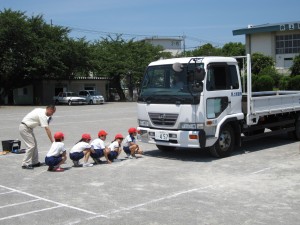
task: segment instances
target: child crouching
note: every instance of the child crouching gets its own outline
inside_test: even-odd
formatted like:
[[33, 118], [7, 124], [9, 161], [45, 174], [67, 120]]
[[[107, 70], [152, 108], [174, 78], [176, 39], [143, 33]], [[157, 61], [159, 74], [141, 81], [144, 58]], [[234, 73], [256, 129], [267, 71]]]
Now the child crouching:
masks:
[[50, 149], [47, 154], [45, 158], [45, 163], [49, 166], [47, 171], [62, 172], [64, 171], [64, 169], [60, 167], [67, 159], [66, 152], [66, 150], [62, 141], [64, 140], [64, 134], [61, 132], [56, 132], [54, 135], [55, 142], [53, 142]]
[[108, 156], [109, 151], [107, 147], [106, 147], [104, 142], [108, 133], [104, 130], [100, 130], [98, 133], [98, 138], [97, 138], [91, 142], [91, 146], [92, 148], [90, 156], [92, 157], [96, 164], [100, 164], [101, 162], [100, 158], [104, 156], [106, 158], [107, 162], [109, 161]]
[[121, 145], [122, 142], [124, 138], [122, 135], [123, 134], [116, 134], [115, 139], [109, 146], [108, 148], [109, 152], [108, 157], [108, 161], [106, 162], [111, 163], [113, 161], [115, 162], [119, 160], [117, 159], [122, 150]]
[[75, 167], [80, 167], [79, 160], [83, 158], [84, 158], [84, 163], [81, 165], [84, 167], [90, 167], [94, 165], [90, 163], [88, 163], [88, 161], [91, 151], [91, 145], [88, 143], [91, 141], [91, 137], [90, 134], [83, 134], [81, 140], [74, 145], [70, 151], [69, 155], [71, 160], [73, 160], [74, 166]]
[[132, 128], [134, 127], [130, 128], [129, 129], [128, 131], [129, 135], [125, 138], [124, 142], [123, 149], [126, 154], [128, 158], [133, 159], [131, 158], [135, 157], [135, 154], [143, 154], [143, 152], [138, 144], [136, 144], [136, 138], [137, 132], [136, 128]]

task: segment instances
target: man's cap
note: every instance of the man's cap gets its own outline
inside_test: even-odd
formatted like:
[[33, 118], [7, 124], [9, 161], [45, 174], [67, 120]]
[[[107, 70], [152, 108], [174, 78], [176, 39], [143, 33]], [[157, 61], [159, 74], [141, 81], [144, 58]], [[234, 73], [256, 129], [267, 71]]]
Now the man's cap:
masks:
[[61, 132], [56, 132], [54, 135], [54, 139], [59, 139], [64, 138], [64, 134]]
[[90, 134], [85, 133], [83, 134], [82, 135], [82, 139], [92, 140], [91, 139], [91, 138]]
[[103, 136], [105, 136], [109, 134], [104, 130], [100, 130], [98, 133], [98, 137]]

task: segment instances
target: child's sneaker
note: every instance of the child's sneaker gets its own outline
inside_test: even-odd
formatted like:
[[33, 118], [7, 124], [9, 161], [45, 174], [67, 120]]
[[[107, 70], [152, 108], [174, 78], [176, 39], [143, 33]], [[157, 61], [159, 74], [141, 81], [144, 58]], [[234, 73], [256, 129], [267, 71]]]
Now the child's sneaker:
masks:
[[74, 167], [80, 167], [79, 161], [73, 160]]
[[130, 154], [128, 158], [130, 159], [134, 159], [133, 158]]
[[130, 154], [127, 154], [127, 152], [125, 158], [129, 158]]
[[90, 163], [85, 163], [84, 162], [83, 167], [92, 167], [94, 165]]

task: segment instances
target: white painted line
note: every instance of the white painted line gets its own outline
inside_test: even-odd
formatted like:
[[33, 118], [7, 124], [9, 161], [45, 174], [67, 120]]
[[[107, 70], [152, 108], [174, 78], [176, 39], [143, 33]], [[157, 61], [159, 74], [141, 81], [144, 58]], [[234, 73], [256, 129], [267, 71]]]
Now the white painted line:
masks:
[[11, 204], [2, 206], [0, 206], [0, 209], [3, 208], [15, 206], [29, 203], [37, 201], [40, 201], [40, 199], [34, 199], [32, 200], [31, 200], [23, 202]]
[[24, 213], [14, 215], [6, 217], [0, 218], [0, 221], [9, 219], [22, 216], [31, 214], [40, 212], [54, 209], [62, 207], [63, 206], [58, 205], [60, 206], [56, 206], [52, 207], [39, 210], [32, 211]]
[[[86, 219], [84, 220], [90, 220], [101, 217], [105, 218], [109, 218], [110, 215], [113, 214], [125, 211], [128, 211], [137, 208], [141, 207], [154, 203], [169, 199], [175, 198], [181, 195], [190, 193], [206, 189], [213, 187], [215, 185], [211, 185], [203, 187], [192, 189], [176, 193], [163, 197], [156, 199], [151, 200], [147, 202], [128, 207], [115, 210], [111, 210], [106, 213], [97, 215]], [[83, 220], [78, 220], [68, 224], [75, 224], [83, 222], [81, 221]]]
[[16, 191], [8, 191], [6, 192], [0, 193], [0, 195], [2, 195], [14, 192]]
[[60, 206], [61, 206], [73, 209], [84, 212], [90, 214], [97, 215], [97, 213], [83, 209], [76, 207], [70, 206], [66, 204], [64, 204], [54, 201], [44, 198], [31, 194], [26, 192], [20, 191], [16, 189], [11, 188], [1, 185], [0, 186], [0, 187], [20, 193], [37, 199], [45, 201], [56, 204]]
[[249, 174], [255, 174], [263, 172], [267, 170], [268, 170], [272, 169], [269, 167], [267, 168], [265, 168], [251, 173]]

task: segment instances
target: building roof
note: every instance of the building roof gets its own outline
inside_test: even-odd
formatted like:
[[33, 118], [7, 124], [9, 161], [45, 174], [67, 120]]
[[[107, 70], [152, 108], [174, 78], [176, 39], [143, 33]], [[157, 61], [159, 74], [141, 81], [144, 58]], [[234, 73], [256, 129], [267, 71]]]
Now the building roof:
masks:
[[300, 21], [297, 21], [293, 22], [287, 22], [277, 23], [269, 24], [271, 23], [259, 25], [248, 25], [248, 27], [235, 30], [232, 31], [234, 36], [237, 35], [250, 34], [259, 33], [263, 33], [275, 31], [285, 31], [300, 30]]
[[164, 37], [155, 36], [151, 37], [147, 37], [141, 40], [141, 41], [145, 41], [160, 40], [166, 40], [170, 41], [168, 40], [175, 41], [183, 41], [183, 38], [179, 37], [178, 38], [172, 37]]

